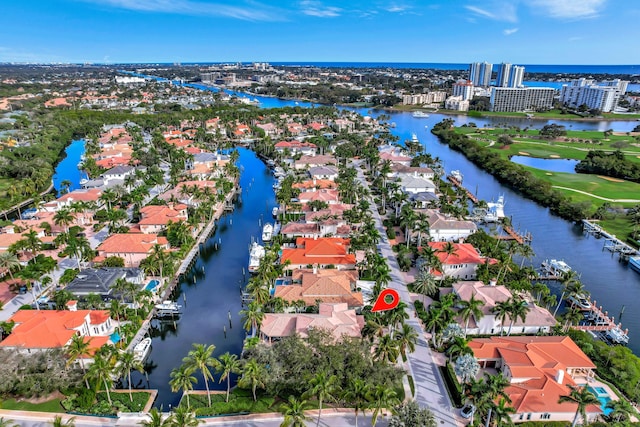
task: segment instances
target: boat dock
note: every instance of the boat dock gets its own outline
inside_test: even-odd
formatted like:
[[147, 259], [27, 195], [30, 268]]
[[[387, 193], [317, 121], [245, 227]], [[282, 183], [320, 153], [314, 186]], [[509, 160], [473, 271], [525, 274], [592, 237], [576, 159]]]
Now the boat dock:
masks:
[[147, 334], [150, 328], [151, 324], [150, 318], [145, 319], [140, 328], [125, 350], [132, 353], [133, 349]]
[[614, 235], [607, 232], [598, 225], [587, 219], [582, 220], [583, 230], [588, 235], [592, 235], [604, 238], [603, 251], [606, 249], [612, 253], [612, 254], [619, 253], [621, 258], [627, 258], [631, 256], [638, 255], [638, 252], [635, 248], [620, 240]]
[[502, 228], [506, 235], [500, 235], [496, 237], [499, 240], [514, 240], [520, 244], [530, 243], [532, 241], [532, 237], [531, 233], [520, 233], [516, 232], [513, 228], [507, 225], [503, 225]]
[[[609, 316], [607, 311], [603, 311], [602, 306], [598, 307], [595, 300], [593, 300], [589, 308], [582, 311], [586, 311], [586, 317], [594, 324], [580, 325], [572, 325], [571, 328], [584, 331], [605, 332], [616, 330], [623, 331], [621, 323], [616, 324], [613, 316]], [[628, 329], [624, 329], [623, 335], [628, 341]]]
[[447, 178], [453, 185], [455, 187], [457, 187], [463, 189], [466, 193], [468, 197], [474, 204], [478, 204], [479, 200], [474, 194], [465, 187], [462, 184], [462, 183], [455, 178], [449, 175]]

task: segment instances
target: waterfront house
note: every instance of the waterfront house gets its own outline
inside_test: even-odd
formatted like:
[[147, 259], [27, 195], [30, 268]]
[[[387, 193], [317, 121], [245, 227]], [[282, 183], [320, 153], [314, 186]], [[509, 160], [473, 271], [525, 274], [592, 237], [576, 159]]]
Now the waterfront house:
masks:
[[0, 349], [4, 349], [28, 353], [53, 349], [62, 349], [68, 345], [75, 334], [85, 338], [89, 345], [91, 353], [106, 344], [111, 343], [109, 336], [114, 333], [115, 325], [110, 316], [109, 311], [103, 310], [77, 310], [76, 301], [69, 301], [67, 310], [19, 310], [8, 320], [16, 323], [10, 335], [0, 342]]
[[355, 269], [356, 260], [354, 254], [348, 253], [349, 244], [350, 240], [341, 238], [296, 238], [296, 248], [285, 248], [282, 250], [281, 261], [285, 269], [290, 270], [305, 268], [310, 265], [316, 265], [320, 268], [324, 268], [332, 266], [340, 270], [349, 269]]
[[289, 222], [283, 226], [280, 233], [287, 238], [303, 237], [308, 238], [315, 238], [328, 236], [335, 237], [341, 237], [346, 238], [350, 236], [351, 232], [351, 227], [346, 221], [332, 218], [325, 218], [321, 219], [316, 217], [313, 221], [293, 222]]
[[473, 221], [460, 220], [446, 216], [439, 212], [440, 211], [430, 209], [423, 212], [428, 215], [429, 233], [433, 241], [457, 241], [465, 238], [477, 231], [477, 226]]
[[334, 180], [324, 179], [312, 179], [308, 180], [298, 183], [293, 183], [292, 188], [301, 190], [302, 192], [309, 191], [314, 191], [324, 189], [337, 189], [337, 185]]
[[293, 156], [300, 154], [308, 156], [315, 156], [317, 148], [315, 144], [307, 142], [303, 142], [295, 140], [290, 141], [281, 141], [275, 144], [275, 149], [277, 153], [283, 154], [288, 150], [289, 154]]
[[101, 296], [103, 300], [107, 300], [115, 298], [119, 299], [123, 296], [113, 291], [112, 286], [116, 283], [118, 279], [122, 279], [140, 286], [144, 283], [145, 276], [144, 272], [139, 268], [102, 267], [100, 268], [90, 268], [84, 269], [64, 288], [78, 297], [85, 297], [90, 294], [96, 294]]
[[[472, 316], [468, 324], [467, 335], [495, 335], [508, 333], [511, 325], [511, 333], [518, 334], [528, 334], [549, 333], [551, 329], [557, 322], [553, 315], [547, 310], [536, 305], [532, 299], [525, 297], [524, 302], [529, 309], [523, 322], [521, 318], [515, 318], [512, 326], [510, 316], [505, 317], [504, 323], [495, 315], [493, 311], [497, 304], [509, 300], [513, 295], [505, 286], [492, 284], [487, 285], [479, 281], [462, 281], [453, 284], [453, 291], [460, 300], [468, 301], [472, 298], [482, 301], [481, 311], [483, 315], [478, 319]], [[466, 323], [459, 318], [459, 322], [464, 330]]]
[[185, 221], [188, 219], [187, 214], [187, 205], [170, 203], [169, 206], [159, 205], [147, 205], [140, 209], [141, 218], [138, 224], [141, 233], [150, 234], [156, 234], [161, 232], [166, 229], [167, 225], [171, 222]]
[[260, 329], [260, 338], [265, 342], [270, 343], [289, 336], [298, 335], [302, 338], [306, 338], [311, 329], [322, 329], [329, 332], [338, 340], [343, 336], [356, 337], [361, 337], [361, 331], [364, 325], [364, 317], [356, 314], [355, 310], [349, 309], [347, 303], [320, 303], [318, 314], [296, 313], [266, 313]]
[[298, 199], [303, 205], [312, 201], [317, 200], [333, 205], [340, 203], [340, 195], [338, 194], [338, 190], [317, 190], [315, 191], [307, 191], [303, 192], [298, 195]]
[[336, 165], [337, 161], [335, 157], [331, 155], [319, 155], [313, 156], [303, 155], [299, 159], [294, 161], [294, 168], [297, 170], [302, 170], [317, 166], [321, 166]]
[[108, 185], [110, 181], [116, 180], [120, 181], [124, 181], [125, 178], [134, 174], [135, 168], [131, 166], [127, 165], [120, 165], [110, 169], [102, 174], [101, 177], [105, 185]]
[[294, 270], [291, 277], [292, 283], [287, 285], [279, 285], [275, 286], [274, 297], [279, 297], [289, 303], [293, 303], [300, 300], [304, 301], [306, 306], [314, 306], [318, 301], [328, 303], [346, 303], [349, 308], [358, 308], [363, 306], [363, 297], [361, 292], [357, 291], [356, 285], [358, 278], [357, 270], [315, 269], [302, 269]]
[[115, 234], [110, 236], [97, 247], [98, 255], [93, 261], [100, 262], [109, 257], [114, 256], [124, 259], [124, 267], [139, 267], [141, 261], [145, 259], [151, 252], [155, 244], [159, 245], [164, 249], [168, 249], [169, 245], [166, 237], [159, 236], [155, 234], [131, 233], [124, 234]]
[[255, 126], [264, 131], [265, 135], [273, 138], [279, 136], [282, 132], [279, 127], [272, 123], [259, 123]]
[[313, 179], [329, 180], [334, 181], [338, 178], [338, 169], [334, 166], [314, 166], [309, 168], [308, 175]]
[[430, 180], [417, 175], [417, 174], [398, 174], [400, 189], [403, 193], [409, 194], [430, 193], [435, 194], [436, 190], [435, 184]]
[[347, 132], [352, 132], [354, 129], [355, 124], [351, 120], [342, 118], [340, 118], [333, 120], [331, 124], [336, 130], [338, 132], [346, 131]]
[[[472, 339], [468, 344], [483, 370], [493, 374], [497, 371], [502, 373], [510, 383], [504, 391], [511, 398], [511, 406], [517, 411], [510, 416], [514, 422], [531, 421], [572, 421], [576, 413], [577, 405], [570, 403], [558, 403], [559, 397], [570, 393], [569, 385], [575, 387], [589, 384], [593, 377], [596, 366], [570, 338], [565, 336], [524, 336], [520, 337], [496, 337]], [[598, 405], [588, 405], [585, 410], [590, 423], [603, 413]]]
[[403, 164], [397, 163], [392, 163], [390, 167], [391, 171], [386, 175], [391, 178], [394, 178], [401, 174], [412, 174], [429, 180], [433, 180], [435, 174], [432, 168], [420, 166], [418, 167], [407, 166]]
[[445, 245], [449, 242], [429, 242], [428, 245], [436, 251], [436, 255], [439, 259], [442, 266], [442, 272], [434, 272], [438, 275], [442, 274], [447, 277], [451, 277], [463, 280], [472, 280], [476, 279], [476, 273], [478, 266], [487, 262], [491, 264], [498, 262], [494, 259], [488, 258], [481, 256], [471, 244], [465, 243], [452, 243], [454, 250], [451, 254], [444, 251]]
[[65, 194], [54, 200], [46, 203], [40, 209], [47, 212], [56, 212], [60, 209], [70, 207], [75, 202], [96, 203], [96, 209], [100, 208], [102, 204], [100, 197], [102, 194], [102, 190], [97, 188], [91, 189], [77, 189]]
[[388, 160], [392, 163], [395, 163], [406, 166], [410, 166], [412, 158], [411, 157], [396, 151], [381, 151], [379, 155], [380, 161], [383, 162]]

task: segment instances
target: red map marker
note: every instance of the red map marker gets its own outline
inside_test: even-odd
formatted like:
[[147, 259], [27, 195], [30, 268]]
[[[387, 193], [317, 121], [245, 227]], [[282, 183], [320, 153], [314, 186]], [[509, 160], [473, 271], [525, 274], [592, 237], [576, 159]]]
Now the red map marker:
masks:
[[[397, 291], [393, 289], [384, 289], [380, 294], [375, 302], [371, 311], [374, 312], [378, 312], [391, 310], [397, 307], [400, 301], [399, 295]], [[387, 302], [387, 296], [392, 298], [390, 302]]]

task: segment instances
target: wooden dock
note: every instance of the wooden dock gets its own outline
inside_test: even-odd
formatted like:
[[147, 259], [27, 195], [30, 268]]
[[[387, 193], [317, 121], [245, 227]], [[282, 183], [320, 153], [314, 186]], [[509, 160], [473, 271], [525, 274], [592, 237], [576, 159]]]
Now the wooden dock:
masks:
[[[591, 306], [589, 309], [583, 310], [589, 313], [591, 318], [598, 324], [594, 325], [572, 325], [572, 329], [587, 331], [608, 331], [614, 329], [620, 329], [622, 332], [622, 324], [620, 323], [616, 324], [613, 316], [609, 316], [607, 311], [603, 311], [602, 306], [598, 307], [595, 300], [591, 302]], [[628, 336], [628, 329], [624, 330], [624, 334]]]
[[[140, 328], [134, 337], [129, 344], [126, 349], [126, 351], [133, 351], [133, 349], [144, 337], [147, 333], [150, 328], [151, 325], [150, 318], [146, 318], [148, 319], [145, 319]], [[154, 311], [153, 309], [152, 312]]]
[[531, 233], [527, 233], [521, 234], [512, 229], [510, 226], [504, 225], [501, 228], [505, 231], [506, 235], [502, 235], [495, 237], [499, 240], [514, 240], [520, 244], [530, 243], [532, 241], [532, 237]]
[[468, 197], [474, 204], [478, 204], [479, 200], [474, 194], [465, 187], [455, 178], [451, 176], [447, 176], [447, 179], [452, 183], [454, 187], [457, 187], [463, 189], [466, 193]]
[[635, 248], [620, 240], [614, 235], [607, 232], [598, 225], [591, 221], [584, 219], [586, 220], [582, 220], [583, 230], [588, 235], [592, 235], [604, 238], [604, 241], [602, 250], [609, 250], [612, 254], [618, 253], [621, 258], [627, 258], [638, 254], [638, 250]]

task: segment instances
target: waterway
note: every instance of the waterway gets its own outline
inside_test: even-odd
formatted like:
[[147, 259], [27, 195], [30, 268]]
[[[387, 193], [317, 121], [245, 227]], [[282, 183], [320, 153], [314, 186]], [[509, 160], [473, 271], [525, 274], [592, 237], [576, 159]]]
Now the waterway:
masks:
[[83, 172], [79, 171], [78, 164], [80, 162], [85, 151], [85, 142], [83, 138], [78, 140], [73, 140], [69, 146], [65, 150], [65, 158], [59, 162], [55, 170], [53, 178], [54, 189], [59, 196], [62, 185], [61, 186], [62, 181], [68, 180], [71, 184], [68, 191], [72, 191], [81, 187], [79, 183], [84, 176]]

